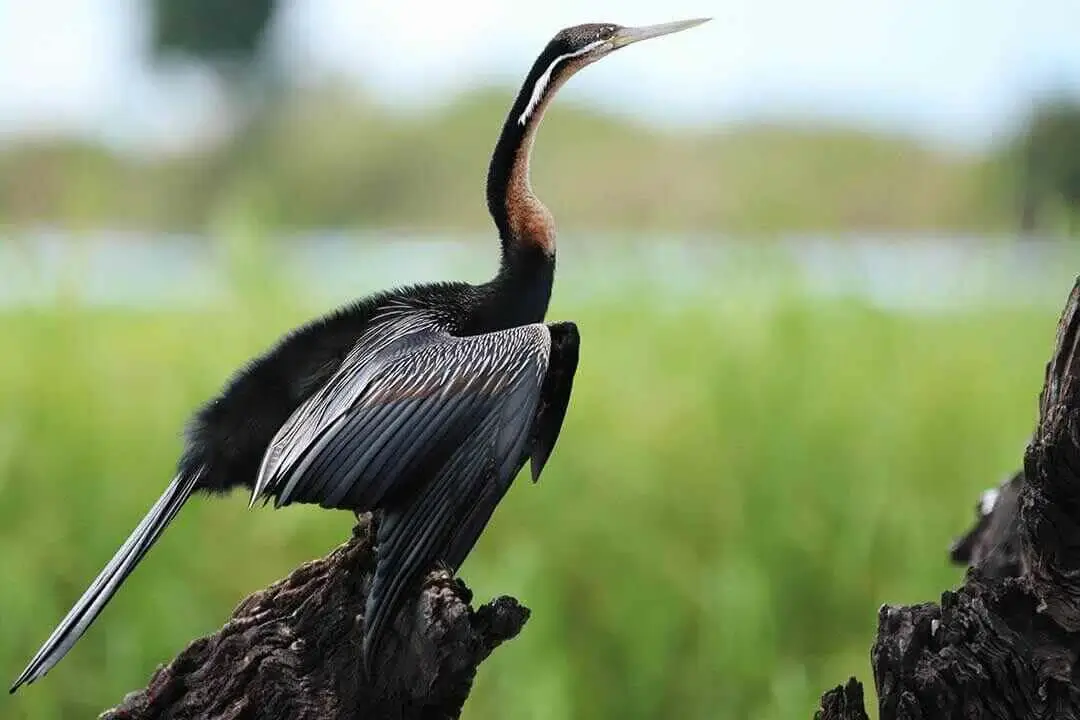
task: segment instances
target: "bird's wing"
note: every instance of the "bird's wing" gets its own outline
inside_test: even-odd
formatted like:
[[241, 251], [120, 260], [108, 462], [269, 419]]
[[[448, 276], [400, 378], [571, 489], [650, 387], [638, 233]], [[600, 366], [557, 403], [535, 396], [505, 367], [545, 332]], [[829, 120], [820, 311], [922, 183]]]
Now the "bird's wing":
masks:
[[[429, 325], [391, 334], [390, 342], [363, 342], [325, 386], [298, 409], [281, 428], [264, 457], [252, 499], [275, 497], [277, 506], [297, 502], [362, 511], [390, 504], [397, 495], [415, 490], [409, 483], [434, 478], [459, 444], [473, 442], [496, 463], [500, 479], [513, 466], [515, 474], [520, 466], [537, 407], [551, 349], [551, 333], [540, 323], [475, 336], [455, 337]], [[476, 430], [486, 421], [495, 424], [485, 436]]]
[[548, 368], [541, 391], [541, 401], [534, 424], [530, 459], [532, 480], [537, 481], [558, 439], [569, 403], [579, 358], [579, 335], [576, 325], [571, 322], [560, 322], [548, 326], [551, 339]]
[[409, 490], [406, 480], [432, 476], [466, 438], [480, 441], [472, 431], [488, 416], [499, 415], [498, 442], [487, 450], [504, 463], [519, 463], [536, 412], [541, 385], [550, 357], [551, 335], [546, 325], [533, 324], [470, 337], [454, 337], [431, 325], [386, 333], [391, 341], [363, 341], [323, 389], [298, 408], [275, 436], [260, 467], [252, 500], [273, 497], [278, 505], [300, 502], [359, 511], [371, 510], [393, 500], [393, 495]]
[[278, 505], [298, 502], [361, 511], [378, 508], [384, 511], [378, 534], [378, 566], [369, 597], [364, 646], [368, 662], [378, 649], [384, 629], [410, 584], [440, 560], [455, 571], [474, 545], [497, 504], [526, 460], [551, 350], [552, 335], [544, 324], [533, 324], [477, 336], [459, 337], [428, 328], [401, 335], [376, 353], [357, 352], [328, 384], [285, 423], [268, 451], [257, 481], [257, 494], [275, 497]]
[[[379, 372], [392, 365], [398, 356], [409, 348], [424, 344], [434, 335], [446, 335], [441, 327], [431, 318], [419, 313], [402, 313], [398, 315], [391, 312], [373, 322], [371, 328], [360, 337], [339, 368], [324, 385], [299, 406], [278, 430], [264, 454], [254, 485], [251, 501], [252, 505], [260, 498], [276, 497], [278, 506], [286, 503], [281, 497], [281, 480], [327, 431], [358, 403], [361, 395]], [[394, 379], [384, 375], [384, 381]]]

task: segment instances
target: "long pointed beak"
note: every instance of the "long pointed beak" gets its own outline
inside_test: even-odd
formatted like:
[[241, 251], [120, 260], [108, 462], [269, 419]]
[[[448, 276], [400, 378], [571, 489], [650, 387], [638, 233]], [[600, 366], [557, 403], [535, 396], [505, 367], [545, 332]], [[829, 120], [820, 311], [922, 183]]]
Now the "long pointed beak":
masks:
[[614, 49], [620, 48], [633, 43], [670, 34], [691, 28], [706, 22], [712, 18], [698, 18], [640, 27], [624, 27], [617, 30], [610, 40]]

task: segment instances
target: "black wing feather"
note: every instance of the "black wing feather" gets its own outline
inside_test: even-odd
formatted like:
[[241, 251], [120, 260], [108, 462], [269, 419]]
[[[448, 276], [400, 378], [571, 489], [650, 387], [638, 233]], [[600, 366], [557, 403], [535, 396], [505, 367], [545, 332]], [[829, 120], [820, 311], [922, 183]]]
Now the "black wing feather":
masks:
[[[361, 511], [378, 507], [388, 492], [396, 492], [405, 475], [421, 466], [436, 468], [483, 417], [501, 407], [521, 382], [532, 388], [525, 395], [535, 404], [548, 363], [550, 336], [546, 326], [536, 324], [478, 336], [456, 337], [441, 332], [425, 332], [421, 343], [414, 332], [400, 345], [389, 344], [385, 353], [369, 358], [358, 352], [356, 364], [346, 364], [325, 388], [300, 407], [281, 429], [267, 453], [253, 496], [273, 496], [279, 506], [301, 501]], [[340, 402], [342, 396], [353, 398], [350, 404]]]
[[382, 339], [379, 353], [365, 353], [361, 347], [322, 391], [297, 410], [279, 432], [264, 461], [253, 498], [272, 495], [278, 505], [301, 502], [357, 511], [383, 510], [378, 536], [378, 566], [369, 597], [364, 645], [366, 667], [377, 655], [387, 625], [412, 584], [439, 562], [456, 571], [478, 539], [498, 503], [526, 461], [549, 365], [551, 334], [545, 325], [535, 324], [477, 336], [456, 337], [432, 328], [417, 329], [415, 320], [398, 342]]
[[556, 444], [568, 407], [579, 358], [580, 337], [576, 325], [570, 321], [549, 325], [551, 340], [550, 359], [541, 394], [541, 403], [534, 426], [530, 465], [533, 482], [537, 481]]
[[[500, 498], [513, 478], [482, 482], [491, 476], [492, 460], [489, 452], [484, 452], [484, 438], [493, 436], [495, 429], [490, 417], [469, 440], [458, 447], [434, 481], [409, 503], [399, 508], [390, 508], [384, 513], [378, 534], [378, 565], [367, 603], [363, 649], [366, 668], [374, 668], [386, 635], [386, 628], [405, 594], [415, 582], [440, 561], [455, 572], [461, 561], [452, 565], [446, 549], [454, 535], [454, 527], [464, 518], [480, 513], [487, 521], [493, 512], [497, 501], [480, 507], [477, 500], [493, 496], [492, 490], [501, 486]], [[473, 480], [462, 487], [461, 480]]]

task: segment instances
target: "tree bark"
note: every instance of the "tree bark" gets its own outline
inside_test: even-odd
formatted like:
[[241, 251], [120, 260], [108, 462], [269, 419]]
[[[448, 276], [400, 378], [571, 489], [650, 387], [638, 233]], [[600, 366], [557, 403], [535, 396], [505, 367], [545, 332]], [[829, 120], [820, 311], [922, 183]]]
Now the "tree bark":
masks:
[[323, 558], [301, 566], [285, 579], [244, 599], [221, 630], [193, 642], [172, 661], [155, 672], [146, 688], [130, 693], [119, 706], [100, 715], [105, 720], [193, 719], [328, 720], [399, 718], [438, 719], [459, 717], [479, 665], [499, 644], [517, 635], [529, 617], [529, 610], [510, 597], [499, 597], [473, 612], [469, 588], [443, 570], [430, 573], [412, 604], [398, 615], [383, 652], [381, 666], [373, 679], [365, 674], [360, 655], [365, 601], [375, 565], [375, 521], [362, 515], [351, 540]]
[[[1079, 278], [1061, 316], [1053, 355], [1047, 366], [1038, 424], [1025, 453], [1023, 470], [983, 497], [975, 526], [952, 546], [952, 559], [969, 566], [963, 584], [955, 591], [944, 591], [940, 602], [904, 607], [882, 606], [878, 613], [878, 632], [870, 654], [881, 720], [920, 720], [985, 718], [1080, 718], [1080, 688], [1076, 663], [1080, 648], [1080, 284]], [[864, 718], [861, 686], [855, 679], [824, 694], [816, 716], [820, 720]]]

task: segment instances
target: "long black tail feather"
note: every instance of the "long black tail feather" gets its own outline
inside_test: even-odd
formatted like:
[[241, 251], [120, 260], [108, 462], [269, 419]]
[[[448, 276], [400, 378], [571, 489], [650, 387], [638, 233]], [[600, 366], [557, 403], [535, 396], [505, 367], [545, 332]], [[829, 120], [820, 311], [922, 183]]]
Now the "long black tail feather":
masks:
[[59, 624], [8, 691], [13, 694], [21, 685], [31, 683], [42, 677], [59, 662], [85, 632], [126, 578], [147, 552], [196, 489], [199, 473], [177, 476], [86, 591]]

